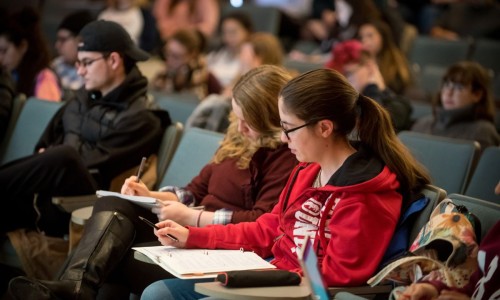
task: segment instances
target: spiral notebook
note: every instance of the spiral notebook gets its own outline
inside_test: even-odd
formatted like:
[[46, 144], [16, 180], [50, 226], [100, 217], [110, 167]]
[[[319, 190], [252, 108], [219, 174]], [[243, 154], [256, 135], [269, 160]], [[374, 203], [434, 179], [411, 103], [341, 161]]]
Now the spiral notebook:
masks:
[[219, 272], [242, 270], [274, 269], [277, 268], [253, 252], [240, 250], [224, 250], [202, 249], [181, 249], [168, 246], [153, 246], [151, 247], [134, 247], [132, 249], [141, 253], [173, 275], [182, 279], [211, 278], [215, 278]]

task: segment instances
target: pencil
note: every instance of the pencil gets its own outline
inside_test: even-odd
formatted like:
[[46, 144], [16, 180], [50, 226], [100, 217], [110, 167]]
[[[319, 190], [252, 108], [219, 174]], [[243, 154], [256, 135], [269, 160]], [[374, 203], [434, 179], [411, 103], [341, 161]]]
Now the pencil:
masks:
[[[147, 219], [141, 216], [139, 216], [139, 219], [143, 221], [150, 226], [158, 230], [161, 229], [158, 227], [153, 223]], [[166, 234], [166, 236], [170, 238], [172, 240], [176, 242], [180, 241], [174, 236], [170, 234]]]
[[139, 182], [141, 177], [144, 170], [144, 168], [146, 161], [146, 157], [143, 157], [140, 164], [137, 174], [136, 182]]

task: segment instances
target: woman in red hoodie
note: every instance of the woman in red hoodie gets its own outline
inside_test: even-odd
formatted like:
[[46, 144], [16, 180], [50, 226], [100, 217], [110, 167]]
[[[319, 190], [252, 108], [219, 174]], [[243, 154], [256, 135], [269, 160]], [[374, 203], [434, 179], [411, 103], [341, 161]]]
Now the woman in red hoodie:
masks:
[[[202, 228], [181, 226], [170, 220], [160, 222], [156, 225], [161, 228], [155, 232], [162, 244], [188, 248], [202, 248], [243, 249], [247, 251], [253, 251], [263, 257], [274, 257], [271, 262], [280, 269], [301, 271], [296, 254], [306, 235], [311, 236], [320, 262], [319, 268], [328, 286], [355, 286], [364, 284], [375, 271], [381, 260], [392, 236], [401, 211], [407, 204], [410, 194], [429, 182], [429, 176], [410, 154], [397, 138], [387, 111], [373, 100], [360, 94], [335, 70], [319, 69], [304, 74], [290, 81], [282, 90], [279, 97], [279, 112], [283, 131], [281, 138], [300, 162], [290, 176], [279, 202], [270, 213], [264, 214], [255, 221], [229, 225], [215, 225]], [[167, 279], [153, 284], [144, 290], [141, 299], [186, 299], [203, 297], [193, 291], [193, 280]], [[164, 235], [172, 234], [180, 240], [176, 243]], [[357, 136], [357, 142], [350, 140], [354, 132]]]

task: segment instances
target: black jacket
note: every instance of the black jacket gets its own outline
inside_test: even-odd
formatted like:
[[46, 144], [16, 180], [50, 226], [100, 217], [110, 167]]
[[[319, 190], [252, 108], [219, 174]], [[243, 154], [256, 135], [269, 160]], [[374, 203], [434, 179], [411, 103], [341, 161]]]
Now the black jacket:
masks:
[[13, 100], [15, 96], [14, 85], [10, 76], [5, 70], [0, 70], [0, 142], [2, 142], [6, 132], [10, 119], [13, 106]]
[[99, 93], [86, 91], [82, 88], [76, 93], [75, 98], [68, 102], [53, 118], [36, 146], [36, 150], [62, 144], [69, 145], [77, 149], [85, 165], [90, 169], [97, 169], [104, 183], [109, 183], [111, 179], [126, 170], [140, 163], [141, 157], [156, 153], [164, 130], [171, 123], [168, 113], [164, 111], [153, 112], [150, 108], [146, 94], [147, 90], [147, 79], [141, 75], [137, 68], [133, 68], [121, 85], [104, 97], [100, 97]]

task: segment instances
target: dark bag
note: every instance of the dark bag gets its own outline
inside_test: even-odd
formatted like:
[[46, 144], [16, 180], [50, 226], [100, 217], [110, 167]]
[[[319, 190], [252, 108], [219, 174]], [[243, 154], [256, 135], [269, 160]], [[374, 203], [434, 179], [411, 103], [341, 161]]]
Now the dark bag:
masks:
[[246, 270], [242, 271], [230, 271], [218, 274], [216, 279], [225, 286], [230, 287], [259, 287], [280, 286], [299, 285], [301, 281], [301, 276], [297, 273], [284, 270], [266, 270], [262, 271], [250, 270]]

